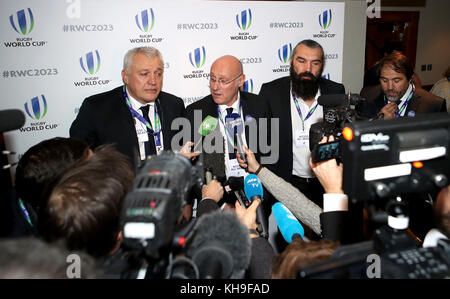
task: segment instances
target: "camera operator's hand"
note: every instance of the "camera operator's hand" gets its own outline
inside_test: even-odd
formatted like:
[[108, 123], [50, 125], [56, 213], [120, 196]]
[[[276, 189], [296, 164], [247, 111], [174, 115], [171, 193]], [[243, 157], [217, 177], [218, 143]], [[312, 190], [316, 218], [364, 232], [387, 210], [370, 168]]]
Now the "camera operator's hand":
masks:
[[[340, 194], [344, 194], [342, 187], [343, 177], [343, 164], [337, 165], [336, 159], [331, 159], [323, 162], [313, 163], [310, 157], [310, 165], [324, 189], [326, 193]], [[323, 137], [323, 139], [318, 143], [324, 143], [327, 141], [327, 137]], [[328, 141], [334, 141], [334, 137], [330, 136]]]
[[239, 164], [244, 169], [248, 167], [248, 172], [253, 173], [260, 167], [260, 165], [257, 161], [253, 152], [246, 147], [245, 146], [243, 147], [246, 155], [247, 160], [247, 164], [245, 163], [244, 162], [239, 153], [236, 154]]
[[398, 111], [398, 105], [394, 102], [390, 102], [387, 104], [380, 110], [379, 115], [383, 115], [382, 119], [393, 119]]
[[200, 155], [200, 152], [191, 152], [191, 149], [194, 144], [193, 142], [187, 142], [181, 149], [179, 153], [180, 154], [190, 160], [194, 160], [195, 158], [196, 157]]
[[[235, 211], [237, 216], [241, 223], [243, 223], [250, 231], [250, 229], [255, 231], [258, 226], [256, 222], [257, 216], [256, 211], [261, 202], [261, 200], [259, 199], [255, 199], [248, 208], [243, 207], [238, 201], [236, 201], [235, 206]], [[255, 234], [250, 234], [250, 237], [253, 238], [259, 237], [259, 235]]]
[[222, 199], [224, 192], [222, 185], [216, 180], [211, 180], [210, 184], [204, 185], [202, 187], [202, 199], [206, 198], [210, 198], [216, 202], [218, 202]]

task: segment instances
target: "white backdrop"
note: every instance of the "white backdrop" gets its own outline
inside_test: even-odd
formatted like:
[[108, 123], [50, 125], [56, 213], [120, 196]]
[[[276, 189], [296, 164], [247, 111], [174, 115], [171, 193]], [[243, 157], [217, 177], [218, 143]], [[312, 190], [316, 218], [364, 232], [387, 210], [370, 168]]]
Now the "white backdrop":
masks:
[[246, 90], [257, 94], [263, 83], [289, 74], [289, 58], [292, 50], [299, 41], [309, 38], [318, 41], [325, 49], [326, 61], [323, 75], [336, 82], [342, 82], [342, 62], [344, 15], [344, 3], [328, 2], [271, 2], [221, 1], [67, 0], [1, 0], [0, 5], [0, 41], [1, 90], [0, 109], [22, 109], [26, 115], [26, 124], [19, 130], [5, 133], [6, 148], [18, 154], [10, 157], [10, 163], [16, 162], [27, 149], [42, 140], [57, 136], [68, 137], [69, 128], [85, 97], [112, 89], [122, 84], [121, 75], [123, 57], [128, 49], [139, 46], [154, 46], [162, 52], [165, 63], [163, 90], [181, 97], [187, 105], [209, 94], [208, 85], [209, 69], [214, 60], [223, 55], [232, 54], [242, 61], [247, 80]]

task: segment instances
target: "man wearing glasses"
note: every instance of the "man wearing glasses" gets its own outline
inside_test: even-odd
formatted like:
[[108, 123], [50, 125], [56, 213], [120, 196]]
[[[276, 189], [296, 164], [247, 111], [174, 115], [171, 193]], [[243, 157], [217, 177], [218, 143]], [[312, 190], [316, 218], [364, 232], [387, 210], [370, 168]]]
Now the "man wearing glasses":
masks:
[[[204, 141], [206, 138], [198, 133], [199, 123], [208, 116], [218, 119], [216, 130], [217, 135], [219, 129], [224, 141], [224, 147], [214, 147], [214, 152], [220, 152], [224, 153], [225, 174], [226, 178], [232, 177], [240, 177], [245, 176], [246, 171], [240, 167], [236, 157], [236, 153], [237, 139], [240, 138], [244, 146], [248, 147], [252, 147], [257, 151], [255, 142], [250, 142], [250, 139], [257, 140], [258, 134], [258, 127], [251, 123], [259, 124], [259, 119], [268, 117], [267, 113], [268, 107], [265, 102], [257, 95], [245, 92], [240, 90], [245, 81], [242, 64], [235, 56], [227, 55], [217, 59], [212, 65], [210, 71], [209, 85], [211, 94], [196, 102], [190, 105], [186, 109], [186, 113], [191, 125], [192, 135], [193, 141], [197, 144], [201, 137]], [[242, 121], [242, 130], [227, 129], [227, 123], [230, 119], [235, 120]], [[212, 153], [208, 148], [209, 144], [205, 141], [203, 144], [203, 152]], [[195, 115], [201, 112], [201, 120], [195, 119]], [[220, 174], [214, 173], [214, 169], [212, 173], [220, 178]]]

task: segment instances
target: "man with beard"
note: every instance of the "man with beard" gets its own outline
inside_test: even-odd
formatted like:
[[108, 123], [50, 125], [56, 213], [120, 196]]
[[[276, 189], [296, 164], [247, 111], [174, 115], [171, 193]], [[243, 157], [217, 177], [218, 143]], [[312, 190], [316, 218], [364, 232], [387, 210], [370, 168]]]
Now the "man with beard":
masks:
[[445, 101], [441, 98], [432, 94], [417, 86], [412, 81], [414, 70], [408, 58], [399, 52], [395, 52], [384, 57], [379, 64], [378, 73], [380, 85], [372, 87], [366, 87], [361, 92], [361, 96], [367, 99], [367, 104], [361, 114], [370, 118], [376, 117], [380, 119], [390, 119], [403, 116], [412, 117], [417, 114], [439, 112], [446, 111]]
[[269, 103], [272, 117], [279, 119], [279, 141], [280, 146], [278, 163], [271, 165], [267, 165], [273, 172], [292, 184], [310, 199], [322, 207], [323, 196], [324, 190], [316, 178], [309, 164], [310, 155], [309, 144], [309, 130], [312, 124], [323, 120], [323, 107], [318, 105], [317, 98], [323, 94], [343, 94], [345, 90], [343, 85], [321, 77], [324, 66], [324, 51], [320, 44], [312, 40], [303, 40], [296, 45], [290, 63], [290, 76], [283, 77], [262, 85], [259, 95]]

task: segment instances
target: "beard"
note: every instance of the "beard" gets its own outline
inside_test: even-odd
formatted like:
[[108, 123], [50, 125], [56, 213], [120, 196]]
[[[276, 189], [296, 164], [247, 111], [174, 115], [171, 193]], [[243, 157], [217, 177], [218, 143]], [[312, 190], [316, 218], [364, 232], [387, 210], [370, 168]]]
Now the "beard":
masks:
[[292, 66], [290, 68], [290, 78], [292, 86], [292, 89], [296, 97], [306, 99], [311, 99], [315, 97], [319, 88], [319, 80], [321, 77], [322, 70], [316, 78], [312, 73], [308, 72], [304, 72], [299, 74], [296, 74]]

